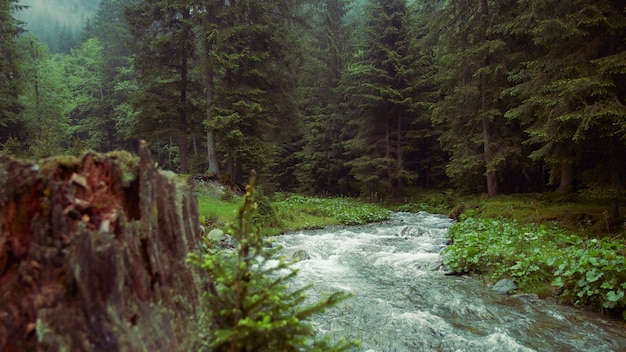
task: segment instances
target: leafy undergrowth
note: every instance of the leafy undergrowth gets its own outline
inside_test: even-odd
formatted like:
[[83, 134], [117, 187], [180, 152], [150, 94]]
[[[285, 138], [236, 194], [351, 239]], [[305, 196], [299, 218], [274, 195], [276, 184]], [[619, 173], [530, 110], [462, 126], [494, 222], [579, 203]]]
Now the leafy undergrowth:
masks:
[[506, 218], [490, 218], [476, 219], [470, 217], [452, 226], [449, 233], [454, 243], [444, 251], [444, 261], [454, 272], [479, 274], [490, 281], [495, 281], [502, 278], [511, 278], [518, 283], [521, 291], [537, 293], [541, 297], [556, 296], [564, 303], [576, 304], [598, 308], [621, 314], [626, 320], [626, 242], [623, 236], [611, 238], [585, 238], [559, 227], [556, 222], [539, 224], [531, 223], [522, 223]]

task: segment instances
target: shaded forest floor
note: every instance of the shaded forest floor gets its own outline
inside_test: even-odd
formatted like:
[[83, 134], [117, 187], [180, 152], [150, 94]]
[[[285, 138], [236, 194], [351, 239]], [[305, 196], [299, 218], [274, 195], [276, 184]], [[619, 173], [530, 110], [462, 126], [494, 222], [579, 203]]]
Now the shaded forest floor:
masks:
[[[514, 220], [520, 223], [555, 224], [571, 233], [590, 238], [615, 237], [626, 237], [626, 218], [622, 215], [615, 220], [610, 217], [611, 202], [607, 200], [589, 199], [577, 194], [564, 196], [551, 193], [543, 194], [535, 193], [504, 195], [489, 198], [484, 195], [457, 195], [450, 191], [408, 189], [406, 198], [385, 204], [371, 204], [351, 198], [341, 198], [347, 203], [344, 209], [353, 208], [355, 224], [366, 222], [385, 220], [380, 210], [416, 212], [423, 211], [448, 215], [458, 221], [468, 218], [498, 218]], [[347, 215], [322, 209], [331, 205], [320, 198], [298, 196], [280, 193], [264, 195], [261, 188], [256, 200], [260, 203], [259, 216], [264, 218], [259, 221], [267, 234], [278, 234], [282, 232], [303, 229], [321, 228], [328, 225], [351, 224], [346, 219]], [[209, 227], [222, 228], [234, 219], [243, 197], [230, 189], [216, 182], [196, 183], [196, 192], [199, 204], [199, 212]], [[621, 199], [619, 203], [621, 215], [626, 213], [624, 206], [626, 200]]]
[[[590, 238], [601, 238], [606, 236], [615, 237], [623, 237], [626, 231], [626, 225], [623, 217], [611, 218], [611, 202], [608, 200], [588, 199], [583, 196], [575, 194], [567, 196], [562, 196], [555, 194], [515, 194], [513, 195], [504, 195], [491, 198], [479, 196], [460, 198], [456, 206], [450, 210], [450, 215], [458, 220], [470, 217], [479, 218], [500, 218], [514, 220], [521, 223], [534, 223], [538, 224], [553, 223], [571, 233]], [[622, 205], [625, 200], [621, 200]]]

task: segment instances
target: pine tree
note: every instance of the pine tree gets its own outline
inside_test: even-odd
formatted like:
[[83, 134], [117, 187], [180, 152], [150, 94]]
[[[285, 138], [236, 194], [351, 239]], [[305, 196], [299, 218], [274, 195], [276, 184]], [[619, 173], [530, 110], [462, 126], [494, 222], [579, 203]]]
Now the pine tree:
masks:
[[20, 100], [24, 107], [20, 114], [19, 119], [24, 127], [23, 132], [20, 136], [24, 147], [24, 156], [42, 158], [65, 152], [71, 144], [71, 132], [69, 116], [69, 112], [72, 108], [73, 99], [66, 80], [67, 76], [60, 59], [49, 54], [46, 46], [36, 37], [32, 35], [22, 35], [19, 40], [20, 51], [25, 53], [22, 62], [22, 79], [23, 89]]
[[66, 76], [66, 85], [72, 94], [71, 105], [69, 113], [73, 127], [72, 135], [83, 143], [84, 148], [99, 151], [108, 151], [112, 149], [112, 119], [108, 116], [105, 97], [104, 74], [103, 46], [97, 38], [90, 38], [77, 49], [71, 49], [71, 54], [67, 56], [64, 63]]
[[355, 178], [363, 183], [363, 193], [370, 195], [378, 194], [382, 198], [389, 193], [393, 196], [400, 196], [404, 182], [414, 179], [416, 175], [405, 167], [403, 154], [406, 143], [406, 134], [414, 117], [413, 111], [414, 101], [412, 92], [414, 81], [413, 62], [409, 48], [409, 19], [406, 0], [375, 0], [367, 6], [362, 41], [358, 47], [354, 62], [347, 68], [346, 75], [352, 87], [354, 103], [362, 117], [358, 122], [358, 135], [347, 144], [354, 158], [349, 164]]
[[319, 193], [325, 192], [335, 194], [346, 193], [347, 188], [339, 186], [349, 178], [349, 170], [346, 166], [345, 148], [342, 143], [346, 137], [346, 125], [343, 118], [347, 112], [342, 110], [343, 97], [340, 93], [340, 79], [350, 53], [348, 41], [351, 30], [344, 22], [344, 18], [349, 9], [349, 0], [326, 0], [317, 5], [311, 17], [313, 21], [308, 42], [303, 46], [309, 55], [303, 71], [301, 89], [305, 98], [303, 112], [304, 116], [303, 129], [303, 150], [297, 154], [301, 159], [296, 170], [300, 184], [304, 191]]
[[204, 55], [204, 59], [202, 63], [202, 74], [204, 77], [204, 85], [205, 105], [206, 115], [203, 124], [206, 130], [207, 152], [208, 166], [206, 172], [210, 175], [220, 176], [220, 169], [217, 152], [216, 144], [215, 131], [210, 127], [213, 120], [213, 109], [215, 98], [215, 87], [217, 71], [216, 50], [216, 39], [219, 26], [219, 13], [224, 10], [224, 3], [220, 1], [213, 1], [209, 0], [204, 2], [204, 16], [200, 16], [200, 25], [202, 36], [201, 44]]
[[513, 154], [519, 154], [519, 142], [503, 118], [504, 108], [500, 99], [504, 89], [508, 88], [507, 74], [510, 64], [510, 45], [496, 30], [500, 24], [514, 14], [514, 1], [497, 1], [483, 0], [479, 2], [453, 1], [439, 3], [434, 8], [441, 7], [431, 23], [432, 34], [438, 36], [438, 54], [440, 93], [442, 97], [434, 111], [433, 120], [436, 124], [442, 126], [443, 132], [439, 139], [444, 149], [450, 153], [451, 159], [446, 171], [458, 186], [472, 189], [479, 177], [485, 177], [488, 196], [495, 196], [498, 192], [498, 171], [505, 167], [507, 159]]
[[130, 142], [132, 135], [129, 126], [134, 124], [134, 113], [130, 108], [130, 101], [134, 91], [136, 93], [136, 74], [132, 67], [130, 58], [131, 54], [128, 43], [132, 42], [130, 30], [124, 15], [125, 8], [137, 2], [136, 0], [100, 0], [94, 17], [84, 29], [84, 42], [91, 38], [97, 38], [102, 46], [102, 65], [100, 69], [102, 77], [102, 89], [103, 93], [101, 115], [108, 140], [108, 148], [136, 148]]
[[17, 127], [18, 116], [23, 107], [19, 102], [18, 98], [21, 90], [20, 81], [20, 53], [17, 49], [16, 38], [24, 31], [23, 24], [13, 17], [13, 13], [24, 8], [23, 6], [17, 5], [18, 0], [2, 0], [0, 3], [0, 36], [0, 124], [3, 139], [15, 131], [10, 128]]
[[556, 1], [538, 1], [530, 0], [522, 3], [522, 15], [507, 25], [509, 33], [526, 36], [534, 45], [530, 47], [531, 54], [511, 77], [515, 85], [509, 93], [523, 100], [521, 104], [507, 113], [508, 117], [520, 121], [526, 126], [529, 137], [526, 142], [534, 147], [531, 158], [545, 162], [550, 167], [552, 181], [559, 184], [558, 192], [565, 193], [572, 191], [575, 179], [583, 180], [580, 176], [585, 169], [597, 169], [590, 178], [593, 184], [613, 185], [604, 191], [618, 195], [625, 174], [616, 170], [623, 169], [622, 159], [615, 156], [623, 152], [623, 143], [617, 139], [624, 129], [619, 125], [626, 115], [624, 96], [625, 88], [623, 83], [626, 72], [626, 47], [623, 39], [626, 34], [626, 19], [623, 6], [615, 1], [576, 1], [566, 4]]
[[198, 94], [200, 84], [193, 80], [191, 73], [192, 61], [198, 53], [196, 45], [192, 7], [188, 0], [170, 1], [148, 0], [140, 3], [125, 12], [135, 41], [132, 48], [135, 53], [134, 62], [135, 68], [139, 74], [142, 90], [134, 101], [140, 112], [137, 118], [137, 134], [150, 140], [169, 139], [175, 142], [177, 149], [179, 172], [187, 173], [188, 145], [191, 133], [195, 126], [199, 124], [200, 108], [195, 102], [194, 93]]
[[292, 48], [297, 48], [297, 41], [291, 41], [290, 27], [300, 5], [300, 1], [288, 1], [284, 0], [262, 1], [253, 1], [229, 2], [218, 16], [215, 45], [219, 49], [214, 52], [216, 65], [216, 81], [214, 89], [215, 98], [210, 119], [204, 123], [216, 134], [218, 147], [226, 156], [226, 167], [229, 174], [236, 179], [241, 179], [244, 165], [249, 165], [253, 162], [260, 166], [267, 165], [273, 154], [277, 141], [282, 141], [286, 134], [293, 132], [283, 127], [295, 127], [294, 118], [297, 114], [293, 95], [295, 91], [293, 73], [290, 69]]
[[443, 151], [437, 139], [442, 132], [439, 128], [434, 127], [431, 122], [431, 111], [435, 107], [438, 96], [436, 75], [438, 68], [436, 60], [436, 46], [428, 35], [428, 25], [433, 13], [432, 9], [425, 7], [423, 3], [413, 3], [409, 10], [410, 22], [408, 40], [408, 55], [405, 59], [411, 71], [412, 81], [412, 86], [409, 92], [412, 98], [411, 111], [414, 117], [406, 134], [407, 144], [404, 148], [405, 167], [417, 173], [419, 184], [424, 188], [442, 187], [447, 180], [445, 173], [445, 168], [447, 161], [447, 155]]
[[255, 174], [253, 169], [250, 175], [244, 202], [239, 210], [237, 222], [230, 226], [228, 233], [236, 239], [237, 245], [234, 250], [212, 249], [205, 256], [189, 255], [189, 261], [207, 272], [212, 280], [206, 295], [206, 307], [212, 320], [212, 324], [207, 343], [210, 351], [268, 351], [339, 351], [346, 350], [353, 345], [345, 342], [331, 343], [327, 340], [316, 338], [314, 328], [307, 320], [315, 314], [320, 313], [346, 299], [349, 295], [342, 292], [336, 292], [317, 302], [305, 305], [305, 292], [307, 288], [289, 289], [290, 280], [298, 273], [282, 258], [275, 262], [279, 247], [272, 247], [253, 224], [253, 214], [257, 207], [255, 200]]

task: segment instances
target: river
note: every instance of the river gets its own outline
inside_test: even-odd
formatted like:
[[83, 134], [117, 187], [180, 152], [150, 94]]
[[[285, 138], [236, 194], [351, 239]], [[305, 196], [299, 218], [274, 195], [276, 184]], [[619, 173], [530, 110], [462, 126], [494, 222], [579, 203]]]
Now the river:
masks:
[[295, 266], [299, 271], [294, 286], [314, 284], [310, 295], [313, 300], [324, 292], [342, 290], [354, 293], [354, 297], [315, 319], [313, 323], [319, 331], [335, 338], [342, 336], [350, 340], [357, 339], [361, 341], [360, 351], [548, 351], [626, 351], [626, 325], [607, 317], [539, 299], [529, 295], [510, 296], [494, 294], [489, 287], [467, 276], [446, 276], [439, 253], [448, 244], [447, 231], [452, 222], [444, 216], [422, 213], [393, 213], [390, 220], [383, 223], [361, 226], [297, 232], [279, 236], [276, 242], [284, 247], [282, 252], [288, 256], [296, 254], [302, 258]]

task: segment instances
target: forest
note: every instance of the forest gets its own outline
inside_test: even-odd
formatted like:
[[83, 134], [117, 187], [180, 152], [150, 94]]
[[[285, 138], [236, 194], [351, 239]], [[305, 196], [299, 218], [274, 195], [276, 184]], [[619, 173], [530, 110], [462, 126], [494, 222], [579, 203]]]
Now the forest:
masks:
[[407, 186], [494, 195], [527, 192], [581, 192], [616, 203], [626, 192], [626, 8], [621, 0], [503, 0], [264, 0], [233, 1], [203, 0], [101, 0], [91, 17], [86, 19], [72, 47], [63, 49], [31, 33], [16, 15], [33, 10], [15, 0], [0, 1], [0, 145], [3, 153], [34, 159], [65, 153], [78, 154], [84, 151], [136, 150], [139, 139], [147, 140], [160, 167], [182, 173], [208, 173], [240, 181], [252, 167], [257, 170], [260, 182], [267, 190], [304, 192], [313, 194], [362, 196], [377, 200], [402, 199]]

